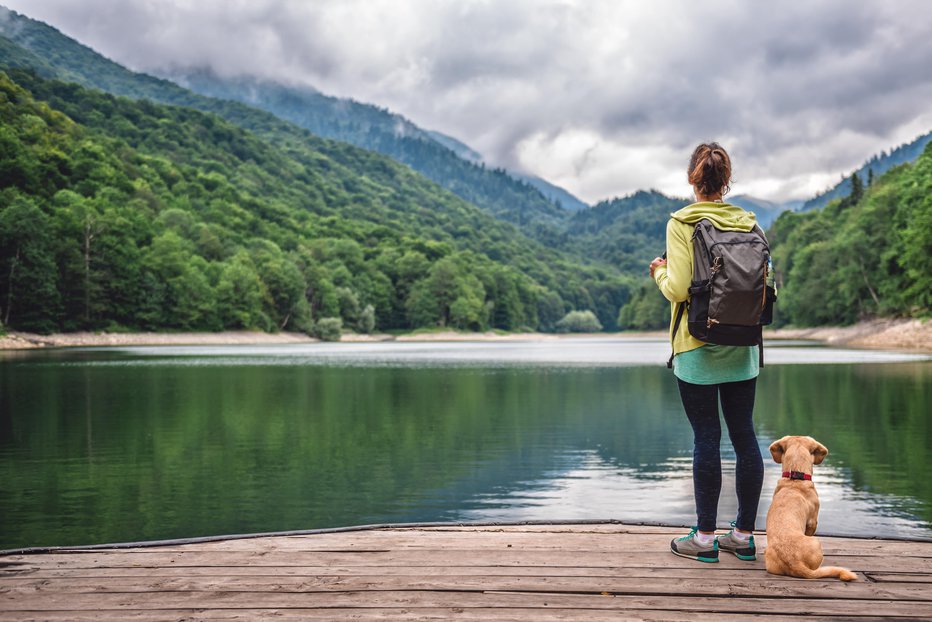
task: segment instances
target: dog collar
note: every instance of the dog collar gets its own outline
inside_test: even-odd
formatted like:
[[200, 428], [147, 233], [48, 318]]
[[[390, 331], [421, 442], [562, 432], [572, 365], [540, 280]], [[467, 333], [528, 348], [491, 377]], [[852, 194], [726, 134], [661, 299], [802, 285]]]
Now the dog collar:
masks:
[[782, 473], [782, 477], [791, 479], [796, 480], [811, 480], [812, 478], [811, 474], [801, 472], [797, 471], [788, 471]]

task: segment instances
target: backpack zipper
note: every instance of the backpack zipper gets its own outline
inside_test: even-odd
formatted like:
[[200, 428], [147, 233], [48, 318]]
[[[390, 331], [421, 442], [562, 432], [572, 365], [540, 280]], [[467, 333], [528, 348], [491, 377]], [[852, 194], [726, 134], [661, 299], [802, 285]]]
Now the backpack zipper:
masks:
[[765, 262], [763, 273], [763, 286], [761, 306], [761, 313], [763, 313], [766, 307], [767, 289], [767, 282], [769, 267], [770, 266]]

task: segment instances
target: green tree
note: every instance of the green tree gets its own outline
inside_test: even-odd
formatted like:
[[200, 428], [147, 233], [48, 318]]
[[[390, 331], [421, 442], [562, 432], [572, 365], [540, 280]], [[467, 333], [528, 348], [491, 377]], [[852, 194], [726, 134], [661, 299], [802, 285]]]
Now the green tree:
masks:
[[340, 312], [340, 316], [345, 325], [354, 326], [357, 324], [359, 318], [360, 310], [359, 298], [355, 292], [351, 289], [346, 287], [337, 287], [336, 291]]
[[537, 297], [537, 303], [538, 325], [540, 330], [546, 332], [554, 332], [557, 328], [557, 324], [564, 316], [566, 312], [566, 305], [559, 295], [555, 292], [548, 290], [543, 290]]
[[217, 310], [222, 325], [227, 328], [235, 328], [269, 330], [271, 328], [269, 319], [264, 310], [267, 305], [268, 292], [250, 256], [245, 250], [241, 250], [223, 264], [216, 290]]
[[284, 254], [277, 245], [270, 241], [263, 240], [253, 242], [250, 254], [265, 291], [265, 303], [264, 313], [269, 319], [273, 329], [282, 330], [289, 326], [302, 326], [308, 323], [308, 306], [303, 303], [307, 284], [301, 271], [292, 259]]
[[359, 332], [366, 334], [372, 333], [376, 324], [376, 319], [375, 308], [370, 304], [364, 307], [360, 314], [356, 327]]
[[619, 328], [623, 330], [657, 330], [667, 328], [670, 322], [671, 305], [660, 292], [653, 280], [646, 280], [637, 291], [630, 301], [623, 305], [619, 311], [617, 323]]
[[415, 326], [450, 326], [458, 328], [484, 329], [487, 324], [484, 305], [485, 297], [484, 287], [477, 277], [465, 268], [460, 262], [469, 260], [464, 256], [450, 256], [437, 261], [430, 269], [428, 276], [415, 283], [407, 301], [407, 307], [411, 323]]
[[163, 289], [154, 296], [162, 299], [162, 325], [170, 328], [212, 330], [220, 329], [224, 316], [218, 321], [216, 296], [206, 274], [208, 267], [207, 262], [191, 253], [190, 243], [186, 242], [173, 231], [167, 231], [156, 237], [143, 257], [143, 264], [154, 280], [163, 284]]
[[20, 329], [41, 332], [53, 332], [57, 327], [57, 314], [59, 310], [59, 296], [56, 284], [57, 271], [54, 260], [49, 218], [28, 198], [21, 195], [5, 192], [0, 195], [0, 318], [2, 327], [14, 325]]
[[323, 341], [340, 341], [342, 333], [342, 320], [338, 317], [327, 317], [319, 320], [314, 324], [311, 335]]
[[[207, 264], [201, 257], [193, 257], [190, 263], [184, 269], [180, 275], [168, 281], [168, 299], [174, 303], [168, 310], [172, 323], [179, 328], [193, 330], [219, 330], [222, 326], [217, 317], [216, 295], [206, 275]], [[255, 324], [250, 325], [263, 330], [271, 330], [264, 315], [260, 315]]]
[[595, 314], [590, 310], [572, 311], [568, 313], [557, 323], [556, 328], [558, 332], [598, 332], [602, 330], [602, 326], [599, 322]]
[[849, 196], [851, 204], [855, 204], [860, 201], [864, 194], [864, 185], [859, 175], [856, 172], [852, 174], [851, 181], [851, 192]]

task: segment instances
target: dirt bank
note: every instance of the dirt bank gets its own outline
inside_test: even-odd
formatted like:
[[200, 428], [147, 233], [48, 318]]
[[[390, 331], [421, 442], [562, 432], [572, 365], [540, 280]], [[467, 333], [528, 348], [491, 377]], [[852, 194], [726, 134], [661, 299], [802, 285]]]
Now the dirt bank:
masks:
[[[48, 347], [163, 345], [232, 345], [310, 343], [318, 341], [302, 333], [270, 333], [242, 331], [229, 331], [214, 333], [100, 333], [84, 332], [41, 335], [13, 331], [0, 339], [0, 349], [22, 349]], [[781, 329], [764, 333], [768, 339], [793, 340], [797, 339], [814, 340], [837, 346], [862, 347], [916, 351], [932, 353], [932, 321], [908, 320], [877, 320], [848, 327], [828, 327], [805, 329]], [[347, 334], [343, 336], [343, 342], [401, 341], [410, 342], [472, 341], [555, 340], [566, 336], [540, 333], [466, 333], [445, 331], [441, 332], [426, 332], [395, 336], [386, 334], [364, 335]], [[666, 331], [659, 332], [621, 333], [614, 336], [665, 338]], [[575, 337], [605, 338], [613, 336], [600, 333], [591, 335], [571, 335]]]
[[776, 339], [797, 339], [816, 340], [831, 345], [885, 349], [905, 350], [932, 353], [932, 322], [914, 319], [896, 319], [894, 320], [872, 320], [845, 327], [823, 327], [800, 329], [781, 329], [765, 332], [765, 337]]
[[230, 345], [291, 343], [312, 342], [316, 340], [300, 333], [283, 333], [273, 334], [243, 331], [239, 332], [230, 331], [214, 333], [104, 333], [82, 332], [41, 335], [13, 331], [4, 337], [0, 337], [0, 349], [20, 349], [46, 347], [115, 346], [150, 345]]

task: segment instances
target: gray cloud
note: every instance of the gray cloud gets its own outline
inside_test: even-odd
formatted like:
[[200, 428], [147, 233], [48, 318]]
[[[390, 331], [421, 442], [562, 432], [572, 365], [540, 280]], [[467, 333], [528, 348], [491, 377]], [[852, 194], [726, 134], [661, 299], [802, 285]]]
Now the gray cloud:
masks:
[[209, 66], [224, 75], [248, 74], [313, 86], [325, 92], [389, 107], [420, 125], [456, 136], [496, 163], [537, 173], [591, 201], [650, 187], [687, 195], [683, 169], [692, 145], [714, 138], [729, 147], [736, 164], [736, 190], [774, 199], [805, 197], [831, 184], [871, 155], [932, 130], [932, 25], [925, 0], [871, 1], [816, 0], [804, 3], [747, 3], [731, 0], [696, 2], [616, 0], [315, 0], [159, 0], [6, 0], [7, 6], [55, 26], [115, 60], [140, 71]]

